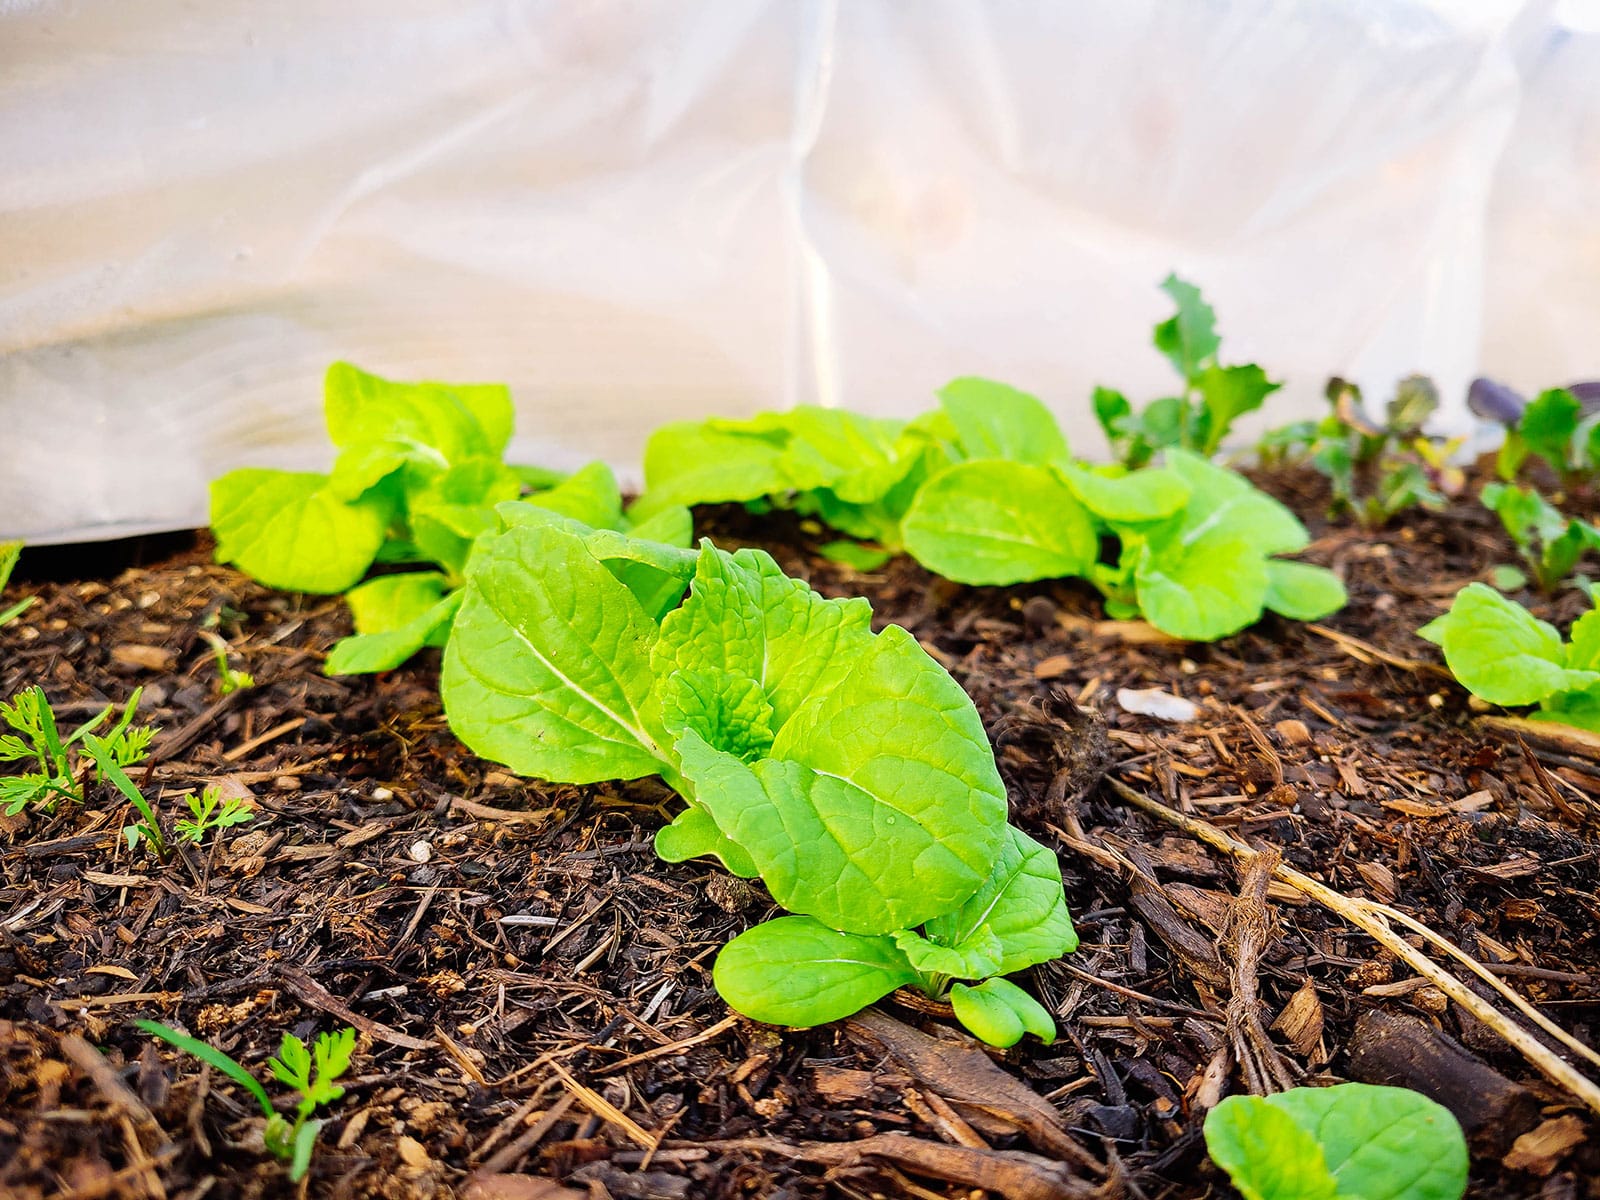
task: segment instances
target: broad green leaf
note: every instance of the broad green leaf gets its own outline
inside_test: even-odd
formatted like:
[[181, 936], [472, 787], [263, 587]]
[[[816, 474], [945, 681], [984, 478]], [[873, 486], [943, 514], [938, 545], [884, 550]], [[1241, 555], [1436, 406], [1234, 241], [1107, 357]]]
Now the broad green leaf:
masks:
[[1481, 583], [1472, 583], [1458, 592], [1449, 611], [1417, 631], [1420, 636], [1441, 646], [1450, 671], [1464, 687], [1487, 702], [1505, 705], [1532, 704], [1559, 692], [1587, 689], [1600, 681], [1600, 671], [1566, 668], [1566, 651], [1555, 628]]
[[782, 418], [791, 435], [779, 464], [790, 488], [802, 491], [825, 487], [846, 504], [868, 504], [881, 498], [915, 465], [921, 445], [914, 452], [902, 453], [900, 438], [904, 422], [866, 416], [841, 409], [801, 406], [776, 416]]
[[342, 450], [386, 442], [418, 461], [445, 466], [475, 457], [499, 458], [509, 440], [513, 412], [508, 391], [500, 385], [453, 385], [433, 382], [407, 383], [387, 380], [341, 361], [329, 367], [324, 383], [325, 415], [332, 442]]
[[839, 563], [859, 572], [872, 572], [880, 569], [893, 558], [893, 554], [885, 549], [868, 546], [858, 542], [846, 540], [834, 540], [819, 546], [816, 551], [828, 560]]
[[1055, 1040], [1056, 1029], [1050, 1013], [1031, 996], [1016, 985], [997, 976], [975, 986], [956, 983], [951, 987], [950, 1002], [959, 1022], [981, 1040], [1000, 1049], [1016, 1045], [1026, 1033], [1032, 1033], [1047, 1045]]
[[1320, 620], [1343, 608], [1348, 598], [1343, 584], [1333, 572], [1317, 565], [1271, 558], [1266, 565], [1268, 584], [1264, 607], [1292, 619], [1303, 621]]
[[475, 539], [498, 528], [494, 505], [515, 500], [522, 488], [514, 472], [494, 459], [475, 458], [417, 480], [406, 494], [411, 538], [426, 561], [436, 562], [456, 577], [460, 575]]
[[584, 783], [657, 774], [666, 763], [659, 726], [653, 715], [649, 658], [658, 630], [654, 620], [586, 545], [581, 535], [555, 525], [524, 525], [481, 539], [468, 566], [464, 598], [445, 655], [440, 687], [451, 728], [473, 751], [524, 774], [556, 782]]
[[566, 472], [540, 466], [520, 463], [508, 465], [510, 470], [516, 475], [523, 487], [533, 492], [543, 491], [556, 486], [569, 476]]
[[1062, 469], [1062, 473], [1075, 496], [1091, 513], [1113, 524], [1143, 524], [1168, 518], [1182, 510], [1189, 500], [1189, 488], [1177, 474], [1161, 468], [1143, 468], [1118, 475], [1108, 474], [1071, 465]]
[[631, 515], [641, 521], [668, 507], [731, 501], [750, 501], [784, 490], [788, 484], [779, 462], [789, 437], [781, 430], [744, 428], [734, 422], [712, 423], [695, 421], [670, 423], [652, 432], [644, 454], [645, 492], [632, 507]]
[[963, 584], [997, 585], [1083, 574], [1098, 555], [1098, 540], [1087, 514], [1066, 483], [1049, 468], [1001, 461], [980, 461], [958, 464], [935, 475], [922, 486], [902, 524], [902, 535], [908, 552], [931, 571]]
[[871, 645], [871, 606], [863, 599], [827, 600], [800, 580], [790, 579], [765, 552], [748, 549], [729, 555], [705, 541], [700, 551], [689, 597], [663, 620], [652, 668], [659, 679], [676, 669], [718, 672], [753, 680], [771, 705], [771, 732], [776, 733], [806, 699], [814, 700], [851, 668], [852, 660]]
[[916, 974], [889, 937], [871, 937], [835, 931], [808, 917], [780, 917], [743, 933], [727, 944], [717, 957], [712, 976], [719, 993], [735, 1010], [753, 1019], [779, 1025], [809, 1027], [848, 1017], [900, 986], [915, 982]]
[[897, 946], [923, 977], [943, 976], [958, 979], [982, 979], [997, 973], [1002, 952], [998, 938], [985, 926], [981, 926], [960, 944], [944, 945], [925, 937], [913, 930], [899, 930], [892, 935]]
[[629, 526], [626, 531], [631, 538], [643, 541], [657, 542], [669, 546], [680, 548], [690, 548], [694, 545], [692, 515], [689, 509], [680, 505], [661, 509], [652, 516]]
[[1258, 546], [1244, 539], [1237, 531], [1222, 526], [1191, 536], [1173, 536], [1141, 546], [1135, 569], [1138, 603], [1145, 620], [1165, 633], [1188, 640], [1211, 641], [1235, 633], [1260, 619], [1268, 591], [1267, 561]]
[[376, 634], [399, 629], [427, 612], [443, 597], [447, 586], [444, 576], [437, 572], [408, 572], [377, 577], [352, 589], [345, 595], [357, 634]]
[[211, 525], [217, 541], [216, 560], [231, 563], [265, 585], [282, 590], [322, 593], [342, 592], [358, 582], [379, 552], [390, 516], [388, 504], [373, 497], [346, 504], [327, 492], [325, 475], [246, 468], [230, 472], [211, 483]]
[[1263, 1103], [1286, 1114], [1319, 1144], [1341, 1200], [1459, 1200], [1466, 1189], [1469, 1153], [1456, 1118], [1445, 1107], [1410, 1089], [1349, 1083], [1327, 1088], [1302, 1087], [1264, 1098]]
[[1205, 434], [1200, 447], [1203, 453], [1215, 453], [1231, 423], [1240, 416], [1260, 408], [1266, 397], [1283, 385], [1269, 379], [1261, 368], [1254, 364], [1225, 367], [1211, 365], [1203, 368], [1196, 382], [1205, 411]]
[[1565, 664], [1568, 668], [1580, 670], [1600, 670], [1600, 608], [1595, 608], [1579, 617], [1569, 630]]
[[1166, 467], [1179, 476], [1190, 489], [1190, 499], [1183, 513], [1182, 536], [1188, 542], [1213, 531], [1226, 531], [1253, 545], [1261, 555], [1294, 554], [1307, 547], [1310, 539], [1303, 525], [1286, 507], [1250, 484], [1248, 480], [1193, 453], [1174, 448], [1165, 452]]
[[1153, 343], [1171, 362], [1179, 374], [1187, 380], [1194, 380], [1203, 366], [1213, 358], [1220, 344], [1215, 328], [1215, 313], [1203, 299], [1199, 289], [1171, 273], [1161, 285], [1177, 306], [1177, 314], [1154, 327]]
[[464, 592], [457, 590], [449, 593], [404, 624], [381, 631], [355, 635], [341, 639], [331, 649], [324, 666], [324, 672], [330, 676], [373, 673], [396, 669], [427, 646], [444, 646], [453, 619], [463, 600]]
[[1586, 690], [1561, 693], [1544, 700], [1539, 710], [1529, 714], [1530, 719], [1564, 724], [1600, 733], [1600, 691]]
[[[605, 463], [597, 461], [587, 464], [556, 487], [528, 496], [524, 502], [549, 510], [578, 521], [595, 529], [621, 529], [624, 525], [619, 488], [613, 472]], [[515, 495], [496, 498], [502, 500], [513, 499]]]
[[1226, 1098], [1205, 1117], [1204, 1136], [1211, 1158], [1226, 1172], [1245, 1200], [1339, 1200], [1339, 1193], [1320, 1146], [1310, 1132], [1300, 1127], [1290, 1114], [1258, 1097], [1235, 1096]]
[[931, 939], [948, 946], [964, 945], [986, 928], [997, 938], [1000, 958], [992, 973], [1006, 975], [1074, 951], [1079, 946], [1065, 900], [1057, 855], [1009, 824], [996, 863], [982, 886], [957, 909], [928, 922], [924, 932]]
[[1181, 397], [1164, 397], [1148, 403], [1137, 416], [1136, 427], [1138, 437], [1147, 449], [1162, 449], [1176, 446], [1185, 441], [1185, 428], [1190, 411]]
[[959, 447], [967, 459], [996, 459], [1041, 465], [1064, 464], [1068, 459], [1068, 447], [1055, 416], [1038, 398], [1001, 383], [974, 377], [962, 377], [951, 382], [938, 393], [940, 404], [955, 426]]
[[671, 822], [658, 830], [654, 839], [656, 854], [666, 862], [680, 862], [703, 856], [715, 857], [733, 874], [746, 878], [758, 877], [759, 872], [747, 852], [724, 835], [706, 810], [692, 803]]

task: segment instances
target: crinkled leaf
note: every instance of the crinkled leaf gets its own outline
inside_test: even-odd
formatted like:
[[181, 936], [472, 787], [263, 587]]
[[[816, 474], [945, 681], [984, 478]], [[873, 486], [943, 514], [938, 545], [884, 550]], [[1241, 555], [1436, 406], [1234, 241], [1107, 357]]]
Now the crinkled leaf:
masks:
[[981, 925], [961, 942], [945, 945], [925, 937], [913, 930], [898, 930], [893, 935], [896, 945], [916, 969], [925, 976], [940, 975], [961, 979], [982, 979], [997, 973], [1003, 951], [999, 940], [987, 926]]
[[1325, 1088], [1300, 1087], [1264, 1098], [1264, 1104], [1287, 1114], [1319, 1143], [1340, 1200], [1459, 1200], [1466, 1188], [1469, 1155], [1460, 1126], [1449, 1110], [1417, 1092], [1405, 1088], [1349, 1083]]
[[228, 473], [211, 484], [211, 525], [217, 541], [216, 559], [229, 562], [267, 586], [283, 590], [323, 593], [342, 592], [360, 580], [382, 546], [391, 506], [376, 496], [345, 504], [326, 490], [326, 475], [242, 468]]
[[1065, 482], [1050, 468], [999, 461], [977, 461], [957, 464], [932, 477], [921, 487], [902, 524], [902, 535], [908, 552], [931, 571], [958, 582], [982, 585], [1005, 585], [1023, 581], [1075, 575], [1085, 572], [1098, 554], [1098, 542], [1090, 518]]
[[1038, 398], [1004, 384], [972, 376], [954, 380], [939, 392], [939, 402], [955, 426], [959, 446], [966, 459], [995, 459], [1040, 465], [1063, 464], [1068, 460], [1068, 447], [1055, 416]]
[[1170, 517], [1182, 510], [1189, 500], [1189, 488], [1177, 474], [1161, 468], [1145, 468], [1121, 474], [1110, 474], [1071, 465], [1061, 471], [1074, 495], [1089, 511], [1107, 522], [1124, 525], [1149, 523]]
[[1332, 571], [1317, 565], [1271, 558], [1266, 564], [1268, 587], [1265, 600], [1266, 608], [1295, 620], [1306, 621], [1320, 620], [1343, 608], [1348, 598], [1344, 585]]
[[1056, 1031], [1053, 1019], [1048, 1011], [1023, 989], [1003, 978], [992, 978], [975, 987], [957, 983], [951, 987], [950, 1002], [959, 1022], [981, 1040], [996, 1047], [1005, 1048], [1016, 1044], [1028, 1032], [1047, 1044], [1054, 1041]]
[[653, 667], [658, 678], [666, 678], [673, 669], [707, 670], [753, 679], [771, 704], [773, 734], [787, 722], [801, 703], [815, 698], [850, 668], [852, 658], [870, 646], [871, 606], [863, 599], [827, 600], [800, 580], [788, 578], [768, 554], [749, 548], [730, 555], [705, 542], [701, 548], [688, 600], [663, 619]]
[[522, 773], [556, 782], [583, 783], [656, 774], [666, 763], [654, 715], [649, 657], [659, 629], [651, 617], [573, 530], [552, 524], [518, 526], [480, 541], [468, 566], [465, 594], [445, 655], [441, 684], [446, 715], [454, 732], [476, 752]]
[[1215, 312], [1203, 299], [1199, 289], [1171, 273], [1161, 285], [1177, 306], [1177, 314], [1154, 327], [1153, 343], [1169, 360], [1180, 375], [1187, 379], [1194, 379], [1204, 364], [1213, 358], [1221, 342], [1215, 331]]
[[1286, 1112], [1259, 1097], [1233, 1096], [1225, 1099], [1205, 1117], [1204, 1136], [1210, 1156], [1226, 1172], [1245, 1200], [1338, 1200], [1338, 1192], [1319, 1143]]
[[926, 936], [948, 946], [964, 945], [986, 927], [998, 940], [1000, 959], [993, 973], [1010, 974], [1074, 951], [1078, 944], [1065, 899], [1057, 855], [1009, 824], [997, 860], [984, 884], [957, 909], [926, 923]]
[[1600, 672], [1585, 669], [1575, 670], [1566, 667], [1566, 652], [1556, 629], [1485, 585], [1473, 582], [1457, 594], [1449, 611], [1417, 631], [1418, 635], [1441, 646], [1450, 671], [1464, 687], [1487, 702], [1505, 705], [1531, 704], [1559, 692], [1585, 689], [1600, 682]]
[[720, 951], [712, 974], [719, 994], [735, 1009], [749, 1018], [779, 1025], [809, 1027], [848, 1017], [900, 986], [914, 982], [917, 975], [889, 937], [838, 932], [808, 917], [779, 917], [737, 936]]
[[774, 709], [760, 682], [748, 675], [719, 669], [681, 668], [673, 670], [660, 685], [662, 725], [671, 733], [693, 730], [710, 745], [748, 762], [763, 756], [771, 746], [774, 732]]

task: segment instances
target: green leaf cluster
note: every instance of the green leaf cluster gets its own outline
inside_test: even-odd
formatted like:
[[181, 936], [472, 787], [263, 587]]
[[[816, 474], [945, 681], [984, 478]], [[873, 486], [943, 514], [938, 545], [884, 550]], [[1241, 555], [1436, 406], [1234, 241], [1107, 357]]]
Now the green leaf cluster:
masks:
[[1350, 1083], [1323, 1088], [1301, 1087], [1267, 1097], [1237, 1096], [1227, 1098], [1207, 1115], [1203, 1131], [1210, 1157], [1225, 1170], [1245, 1200], [1460, 1200], [1466, 1191], [1469, 1154], [1459, 1123], [1446, 1108], [1410, 1089]]
[[[1167, 449], [1163, 466], [1095, 468], [1072, 458], [1055, 416], [1034, 396], [988, 380], [963, 377], [939, 392], [940, 409], [903, 424], [875, 421], [834, 410], [794, 410], [745, 421], [672, 426], [653, 437], [646, 455], [647, 491], [637, 507], [772, 498], [854, 533], [905, 549], [928, 569], [958, 582], [989, 586], [1068, 576], [1084, 577], [1103, 591], [1115, 616], [1139, 616], [1176, 637], [1207, 641], [1239, 631], [1270, 609], [1296, 619], [1318, 619], [1342, 607], [1346, 593], [1326, 569], [1278, 558], [1304, 549], [1310, 539], [1294, 515], [1239, 476], [1179, 447]], [[825, 435], [848, 427], [878, 431], [867, 457], [855, 457], [864, 440], [853, 435], [835, 444]], [[825, 458], [833, 475], [815, 466]]]
[[[357, 633], [335, 645], [325, 666], [329, 674], [369, 673], [395, 668], [427, 646], [443, 646], [460, 597], [456, 593], [474, 539], [497, 528], [495, 505], [520, 498], [531, 487], [534, 502], [597, 527], [626, 529], [617, 482], [605, 464], [593, 463], [569, 477], [503, 462], [515, 418], [508, 390], [500, 385], [391, 382], [340, 361], [328, 368], [324, 392], [325, 419], [337, 456], [329, 474], [245, 468], [228, 473], [211, 484], [211, 520], [218, 562], [230, 562], [271, 588], [318, 593], [346, 592]], [[384, 575], [356, 587], [374, 564], [418, 564], [429, 569]]]
[[1566, 486], [1577, 476], [1600, 469], [1600, 421], [1585, 419], [1580, 400], [1565, 388], [1545, 390], [1528, 404], [1515, 425], [1509, 429], [1497, 458], [1497, 472], [1503, 481], [1512, 482], [1517, 478], [1530, 458], [1543, 461]]
[[1428, 378], [1414, 374], [1402, 380], [1386, 405], [1382, 423], [1372, 422], [1364, 411], [1359, 387], [1337, 377], [1329, 381], [1327, 393], [1331, 411], [1322, 421], [1297, 423], [1268, 432], [1258, 445], [1263, 463], [1305, 461], [1329, 480], [1332, 493], [1330, 516], [1353, 516], [1362, 527], [1377, 529], [1401, 512], [1417, 506], [1438, 511], [1465, 486], [1465, 473], [1451, 462], [1463, 439], [1442, 440], [1426, 436], [1422, 428], [1438, 407], [1438, 391]]
[[1491, 482], [1481, 492], [1482, 503], [1497, 515], [1525, 563], [1533, 580], [1541, 591], [1551, 592], [1572, 574], [1586, 550], [1600, 549], [1600, 530], [1590, 523], [1564, 515], [1535, 490], [1508, 483]]
[[274, 1078], [299, 1092], [293, 1121], [278, 1112], [265, 1088], [255, 1076], [225, 1052], [163, 1024], [146, 1019], [133, 1022], [138, 1028], [202, 1060], [244, 1087], [255, 1098], [266, 1119], [264, 1143], [269, 1152], [290, 1163], [290, 1179], [297, 1183], [307, 1174], [318, 1136], [325, 1122], [311, 1119], [316, 1109], [342, 1098], [345, 1089], [335, 1082], [349, 1070], [355, 1044], [355, 1029], [346, 1027], [336, 1032], [319, 1034], [310, 1048], [292, 1032], [283, 1034], [278, 1054], [267, 1063]]
[[1122, 392], [1098, 386], [1093, 393], [1093, 409], [1116, 458], [1130, 469], [1148, 463], [1156, 452], [1177, 446], [1209, 458], [1218, 451], [1234, 420], [1261, 407], [1267, 396], [1281, 387], [1256, 364], [1224, 366], [1217, 361], [1220, 344], [1214, 311], [1204, 300], [1198, 288], [1172, 274], [1161, 285], [1178, 308], [1174, 316], [1154, 326], [1153, 344], [1169, 360], [1184, 383], [1180, 394], [1154, 400], [1137, 410]]
[[865, 600], [825, 600], [756, 549], [728, 553], [704, 541], [697, 552], [583, 524], [528, 504], [502, 505], [503, 533], [481, 537], [466, 566], [463, 596], [445, 652], [441, 688], [450, 727], [477, 753], [528, 775], [570, 784], [661, 775], [689, 804], [656, 838], [657, 852], [670, 862], [711, 855], [741, 877], [759, 877], [790, 915], [752, 929], [723, 948], [713, 975], [729, 1004], [755, 1019], [809, 1026], [845, 1016], [905, 983], [943, 996], [954, 981], [980, 981], [967, 1008], [974, 1031], [1008, 1045], [1025, 1031], [1054, 1032], [1047, 1014], [1019, 989], [990, 981], [1075, 948], [1055, 855], [1006, 824], [1006, 796], [971, 699], [907, 632], [892, 626], [874, 634]]
[[1459, 683], [1479, 698], [1501, 706], [1540, 705], [1532, 719], [1554, 721], [1600, 732], [1600, 610], [1592, 609], [1574, 622], [1567, 642], [1554, 627], [1482, 583], [1472, 583], [1457, 593], [1448, 611], [1419, 630], [1418, 635], [1442, 647], [1448, 667]]
[[247, 822], [254, 818], [254, 810], [241, 796], [222, 798], [217, 788], [209, 786], [204, 788], [199, 796], [190, 795], [185, 799], [191, 815], [175, 821], [174, 830], [178, 836], [197, 845], [203, 842], [207, 833]]
[[0, 721], [13, 732], [0, 736], [0, 763], [17, 763], [26, 766], [20, 773], [0, 777], [0, 803], [7, 815], [15, 815], [31, 804], [48, 808], [61, 799], [84, 802], [83, 780], [92, 770], [97, 783], [112, 779], [146, 759], [156, 729], [132, 724], [143, 689], [136, 689], [107, 733], [97, 737], [97, 731], [111, 718], [117, 707], [109, 704], [88, 721], [63, 736], [44, 690], [35, 684], [0, 705]]

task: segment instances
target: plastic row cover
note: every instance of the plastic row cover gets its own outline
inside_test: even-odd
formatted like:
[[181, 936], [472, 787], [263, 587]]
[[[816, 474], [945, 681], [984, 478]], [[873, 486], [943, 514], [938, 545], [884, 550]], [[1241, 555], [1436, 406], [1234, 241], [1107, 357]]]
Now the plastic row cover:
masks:
[[[429, 0], [24, 3], [0, 6], [0, 534], [58, 541], [203, 522], [205, 481], [233, 465], [324, 466], [319, 377], [340, 356], [392, 377], [509, 381], [519, 402], [518, 457], [560, 467], [603, 456], [633, 480], [647, 431], [667, 419], [815, 402], [909, 416], [955, 374], [986, 374], [1038, 393], [1055, 406], [1080, 450], [1102, 453], [1086, 401], [1096, 381], [1154, 397], [1172, 382], [1147, 339], [1167, 305], [1155, 285], [1172, 267], [1201, 284], [1219, 312], [1229, 360], [1257, 359], [1292, 386], [1269, 406], [1274, 420], [1313, 411], [1328, 373], [1352, 375], [1381, 395], [1398, 375], [1423, 368], [1457, 399], [1481, 361], [1527, 387], [1600, 367], [1600, 253], [1588, 215], [1600, 209], [1596, 37], [1555, 38], [1547, 13], [1507, 0], [1198, 0], [1110, 4], [863, 0], [602, 0], [596, 3]], [[1493, 194], [1497, 166], [1514, 121], [1521, 132]]]

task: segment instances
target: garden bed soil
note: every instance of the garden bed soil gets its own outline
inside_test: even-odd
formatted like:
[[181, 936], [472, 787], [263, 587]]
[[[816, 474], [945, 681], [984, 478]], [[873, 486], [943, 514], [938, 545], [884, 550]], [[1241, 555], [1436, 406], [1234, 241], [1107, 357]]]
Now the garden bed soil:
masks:
[[[163, 864], [122, 846], [126, 810], [108, 792], [52, 813], [0, 818], [0, 1196], [243, 1198], [295, 1194], [282, 1165], [262, 1152], [260, 1114], [239, 1087], [133, 1028], [135, 1017], [174, 1022], [260, 1069], [283, 1035], [356, 1026], [359, 1049], [302, 1194], [362, 1197], [974, 1197], [1228, 1195], [1199, 1137], [1204, 1105], [1244, 1086], [1236, 1060], [1298, 1080], [1397, 1079], [1432, 1089], [1470, 1125], [1474, 1197], [1600, 1197], [1600, 1148], [1589, 1113], [1446, 995], [1321, 905], [1131, 805], [1117, 783], [1266, 848], [1344, 895], [1390, 902], [1456, 942], [1591, 1046], [1600, 1017], [1600, 762], [1486, 728], [1414, 631], [1512, 550], [1490, 515], [1470, 503], [1373, 534], [1321, 521], [1319, 481], [1293, 472], [1263, 481], [1309, 519], [1317, 538], [1306, 557], [1343, 573], [1351, 604], [1320, 626], [1272, 619], [1212, 646], [1168, 643], [1143, 626], [1106, 622], [1095, 594], [1073, 583], [972, 590], [936, 580], [905, 558], [860, 575], [815, 553], [828, 534], [797, 520], [714, 508], [699, 523], [723, 545], [760, 545], [827, 595], [867, 595], [879, 621], [903, 624], [968, 689], [986, 723], [1022, 829], [1058, 849], [1082, 948], [1024, 979], [1059, 1020], [1058, 1041], [984, 1053], [934, 1006], [896, 996], [854, 1022], [790, 1032], [732, 1017], [709, 978], [718, 947], [772, 911], [762, 890], [705, 864], [657, 861], [650, 838], [676, 803], [659, 781], [571, 788], [518, 779], [465, 751], [440, 715], [437, 652], [382, 677], [325, 678], [320, 662], [349, 620], [339, 599], [275, 594], [212, 562], [203, 534], [148, 564], [96, 579], [94, 563], [35, 554], [4, 599], [37, 593], [39, 603], [0, 633], [0, 697], [40, 682], [69, 722], [144, 687], [141, 715], [162, 727], [145, 787], [171, 819], [183, 792], [211, 782], [252, 795], [257, 819]], [[1127, 711], [1118, 689], [1161, 689], [1198, 705], [1192, 720], [1173, 722]], [[205, 626], [221, 633], [258, 686], [222, 698]], [[1533, 606], [1564, 626], [1585, 603], [1571, 590]]]

